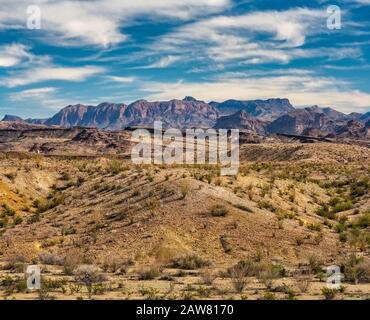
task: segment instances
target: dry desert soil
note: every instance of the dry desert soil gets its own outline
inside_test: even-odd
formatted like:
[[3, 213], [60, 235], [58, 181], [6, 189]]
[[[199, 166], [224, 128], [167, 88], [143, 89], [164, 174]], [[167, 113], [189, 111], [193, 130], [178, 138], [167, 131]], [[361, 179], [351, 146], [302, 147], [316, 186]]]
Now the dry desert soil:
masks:
[[[370, 299], [369, 231], [370, 211], [369, 191], [370, 181], [370, 149], [366, 147], [331, 143], [302, 144], [298, 143], [263, 143], [254, 145], [243, 145], [240, 151], [241, 163], [238, 175], [230, 177], [220, 176], [220, 167], [203, 165], [185, 166], [135, 166], [130, 161], [114, 155], [89, 157], [45, 155], [26, 152], [0, 152], [0, 295], [5, 299], [247, 299]], [[42, 271], [42, 288], [35, 291], [27, 288], [24, 272], [27, 265], [40, 264]], [[328, 289], [326, 267], [336, 265], [341, 268], [342, 285], [337, 289]]]

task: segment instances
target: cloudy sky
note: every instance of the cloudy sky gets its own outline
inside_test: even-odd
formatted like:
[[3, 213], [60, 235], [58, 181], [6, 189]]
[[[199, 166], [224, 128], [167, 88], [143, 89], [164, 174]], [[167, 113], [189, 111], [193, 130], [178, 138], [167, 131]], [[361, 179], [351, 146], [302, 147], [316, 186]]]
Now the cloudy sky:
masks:
[[[227, 99], [265, 99], [274, 97], [289, 98], [295, 106], [321, 105], [334, 107], [345, 113], [370, 111], [370, 0], [307, 1], [245, 0], [93, 0], [89, 1], [23, 0], [0, 0], [0, 115], [15, 114], [24, 117], [48, 117], [66, 105], [80, 103], [95, 105], [105, 101], [130, 103], [138, 99], [163, 100], [190, 95], [205, 101], [223, 101]], [[330, 5], [337, 5], [341, 10], [341, 29], [330, 30], [326, 25], [330, 14], [326, 11]], [[37, 5], [41, 14], [41, 29], [31, 29], [35, 11], [30, 5]]]

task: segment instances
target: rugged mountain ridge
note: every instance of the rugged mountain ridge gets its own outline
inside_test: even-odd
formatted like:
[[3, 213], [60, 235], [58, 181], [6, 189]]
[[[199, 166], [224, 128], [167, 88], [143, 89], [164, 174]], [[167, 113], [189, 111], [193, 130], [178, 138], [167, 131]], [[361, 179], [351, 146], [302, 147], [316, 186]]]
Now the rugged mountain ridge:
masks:
[[289, 112], [294, 110], [294, 108], [288, 99], [281, 99], [277, 99], [259, 100], [249, 100], [245, 101], [237, 100], [228, 100], [224, 102], [220, 103], [216, 102], [211, 102], [210, 105], [218, 108], [222, 114], [229, 115], [237, 112], [242, 110], [259, 119], [265, 121], [272, 121], [278, 118], [282, 115]]
[[202, 101], [197, 100], [191, 97], [187, 97], [182, 100], [175, 100], [156, 102], [149, 102], [145, 100], [139, 100], [129, 105], [121, 104], [103, 103], [96, 106], [78, 104], [65, 107], [52, 117], [44, 122], [47, 125], [56, 125], [67, 128], [77, 126], [94, 127], [107, 130], [121, 130], [130, 126], [153, 126], [154, 121], [162, 121], [164, 127], [189, 128], [194, 126], [199, 127], [212, 127], [219, 117], [219, 113], [217, 109]]
[[351, 115], [347, 115], [330, 108], [321, 108], [317, 106], [314, 106], [302, 109], [296, 109], [280, 117], [274, 121], [267, 125], [267, 131], [270, 133], [281, 133], [298, 135], [303, 134], [307, 134], [307, 132], [316, 132], [320, 131], [321, 133], [325, 132], [329, 134], [336, 134], [339, 129], [347, 126], [351, 121], [355, 121], [361, 125], [363, 130], [364, 125], [360, 122], [354, 119]]
[[[52, 117], [48, 119], [25, 119], [11, 115], [6, 115], [3, 120], [12, 123], [53, 126], [68, 128], [77, 126], [84, 127], [92, 127], [109, 131], [119, 131], [128, 127], [139, 126], [151, 127], [155, 121], [162, 121], [164, 128], [172, 127], [183, 129], [195, 127], [200, 128], [235, 128], [261, 135], [277, 133], [300, 135], [309, 133], [322, 136], [339, 134], [344, 137], [346, 131], [350, 137], [360, 137], [367, 136], [365, 129], [359, 127], [345, 129], [349, 121], [355, 120], [363, 125], [370, 120], [370, 112], [363, 114], [357, 113], [345, 114], [330, 108], [322, 108], [315, 106], [302, 109], [295, 109], [287, 99], [249, 100], [244, 101], [238, 100], [228, 100], [221, 103], [215, 102], [207, 103], [189, 96], [181, 100], [174, 99], [169, 101], [161, 101], [151, 102], [144, 100], [138, 100], [128, 105], [104, 102], [96, 106], [79, 104], [65, 107]], [[358, 134], [352, 133], [357, 128]]]

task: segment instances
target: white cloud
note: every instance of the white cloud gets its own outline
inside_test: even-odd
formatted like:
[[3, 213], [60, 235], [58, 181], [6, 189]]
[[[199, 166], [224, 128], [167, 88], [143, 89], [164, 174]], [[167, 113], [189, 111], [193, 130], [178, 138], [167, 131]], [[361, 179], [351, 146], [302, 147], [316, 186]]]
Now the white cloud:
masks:
[[34, 56], [28, 52], [29, 48], [26, 46], [22, 44], [12, 44], [8, 45], [5, 45], [0, 47], [0, 67], [11, 67], [15, 66], [19, 64], [26, 59], [30, 59]]
[[24, 70], [12, 74], [0, 81], [0, 85], [4, 85], [8, 87], [13, 87], [48, 81], [56, 80], [73, 81], [77, 82], [82, 81], [94, 75], [104, 71], [103, 68], [94, 66], [74, 67], [45, 66], [44, 66], [39, 67], [35, 67], [31, 69]]
[[39, 88], [24, 90], [14, 93], [13, 93], [9, 95], [9, 99], [12, 101], [17, 101], [26, 100], [32, 98], [39, 98], [44, 97], [49, 94], [52, 93], [56, 92], [57, 89], [54, 87], [42, 87], [44, 88]]
[[[39, 5], [41, 10], [41, 26], [44, 31], [43, 36], [47, 35], [58, 40], [58, 44], [72, 44], [77, 45], [88, 44], [106, 47], [118, 43], [127, 39], [127, 35], [121, 33], [121, 28], [133, 24], [136, 18], [146, 16], [150, 19], [166, 18], [187, 20], [192, 19], [196, 16], [218, 11], [231, 4], [230, 0], [184, 0], [180, 1], [168, 0], [158, 0], [154, 1], [148, 0], [106, 0], [84, 1], [71, 1], [35, 0], [32, 4]], [[27, 0], [10, 1], [6, 0], [0, 0], [0, 6], [6, 8], [0, 14], [0, 28], [18, 28], [26, 25], [27, 17], [25, 8], [30, 4]]]
[[179, 54], [186, 57], [199, 60], [204, 59], [210, 59], [217, 63], [234, 63], [240, 61], [244, 64], [257, 65], [255, 64], [274, 63], [286, 64], [295, 59], [300, 58], [325, 57], [336, 60], [348, 57], [357, 58], [361, 55], [361, 48], [341, 48], [334, 50], [330, 48], [311, 49], [301, 48], [306, 43], [309, 36], [327, 33], [326, 20], [327, 14], [325, 10], [299, 8], [283, 11], [257, 11], [242, 15], [234, 16], [219, 16], [188, 24], [162, 37], [153, 50], [159, 52], [169, 52]]
[[106, 76], [106, 80], [107, 79], [114, 82], [123, 83], [133, 83], [135, 81], [135, 77], [130, 77], [114, 76]]
[[318, 77], [309, 74], [295, 75], [294, 73], [291, 75], [273, 76], [269, 75], [262, 77], [245, 77], [238, 75], [233, 77], [229, 74], [214, 81], [204, 82], [186, 82], [180, 81], [176, 83], [159, 83], [153, 82], [143, 84], [142, 90], [147, 93], [147, 99], [154, 100], [164, 100], [176, 98], [180, 99], [190, 94], [199, 99], [207, 101], [223, 101], [229, 99], [238, 99], [242, 100], [259, 99], [265, 99], [273, 97], [289, 98], [294, 105], [299, 106], [309, 106], [313, 105], [328, 106], [332, 106], [343, 112], [351, 112], [356, 111], [360, 112], [369, 110], [370, 106], [370, 94], [357, 90], [353, 90], [347, 83], [338, 81], [332, 78]]
[[35, 105], [32, 109], [33, 113], [38, 108], [42, 109], [46, 109], [59, 110], [62, 106], [70, 105], [73, 101], [65, 99], [65, 92], [63, 92], [63, 96], [58, 95], [58, 89], [54, 87], [41, 87], [37, 88], [24, 90], [13, 92], [8, 95], [8, 99], [9, 101], [26, 103], [26, 104]]
[[171, 65], [177, 61], [181, 59], [179, 58], [181, 57], [177, 56], [168, 55], [151, 64], [147, 66], [143, 66], [135, 68], [137, 69], [148, 69], [161, 68], [165, 68]]

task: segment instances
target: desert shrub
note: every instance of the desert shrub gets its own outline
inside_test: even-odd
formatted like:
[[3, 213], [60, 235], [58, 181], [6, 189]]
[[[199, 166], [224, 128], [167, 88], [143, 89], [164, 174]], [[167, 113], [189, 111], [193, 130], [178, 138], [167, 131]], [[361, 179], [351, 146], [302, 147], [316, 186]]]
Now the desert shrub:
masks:
[[317, 245], [320, 244], [324, 237], [323, 233], [321, 232], [319, 232], [314, 238], [314, 240]]
[[246, 277], [256, 276], [257, 270], [256, 263], [250, 260], [241, 260], [233, 266], [228, 269], [226, 273], [227, 276], [232, 277], [232, 276], [235, 272], [235, 270], [237, 274], [242, 273]]
[[338, 223], [334, 226], [336, 227], [334, 228], [337, 233], [343, 233], [346, 229], [346, 225], [342, 223]]
[[331, 289], [327, 287], [325, 287], [321, 289], [321, 291], [326, 300], [333, 300], [335, 297], [338, 291], [335, 289]]
[[307, 224], [307, 228], [310, 230], [315, 231], [320, 231], [322, 230], [322, 226], [318, 223], [312, 223], [308, 225]]
[[60, 176], [59, 179], [63, 181], [69, 181], [71, 178], [70, 174], [68, 172], [64, 171], [63, 171]]
[[93, 284], [102, 282], [105, 280], [104, 276], [100, 273], [100, 269], [97, 266], [93, 265], [80, 265], [74, 270], [75, 280], [78, 282], [83, 283], [86, 287], [90, 298], [93, 293]]
[[102, 265], [102, 268], [104, 272], [109, 272], [114, 273], [119, 272], [117, 273], [123, 274], [127, 273], [127, 271], [128, 267], [134, 265], [134, 261], [130, 259], [125, 259], [113, 257], [106, 257]]
[[41, 263], [49, 265], [62, 265], [63, 263], [63, 259], [55, 254], [53, 253], [48, 252], [44, 252], [39, 254], [39, 259]]
[[308, 262], [311, 273], [316, 274], [316, 275], [322, 272], [323, 272], [323, 270], [321, 266], [322, 264], [315, 255], [310, 255], [308, 259]]
[[6, 228], [8, 224], [8, 218], [6, 217], [2, 219], [0, 219], [0, 228]]
[[75, 293], [80, 293], [81, 289], [82, 289], [82, 285], [78, 283], [76, 284], [75, 284], [72, 283], [68, 285], [69, 291], [70, 289], [70, 294], [73, 295]]
[[206, 288], [206, 287], [201, 286], [197, 288], [197, 293], [199, 297], [204, 298], [209, 298], [211, 295], [211, 290], [210, 288]]
[[102, 283], [95, 283], [94, 285], [93, 283], [91, 290], [92, 288], [92, 294], [95, 295], [103, 295], [106, 290], [107, 290], [106, 286]]
[[334, 219], [336, 218], [336, 214], [329, 209], [326, 205], [324, 205], [316, 210], [316, 214], [322, 217], [333, 220]]
[[296, 238], [295, 242], [296, 240], [296, 245], [299, 246], [301, 246], [304, 242], [305, 241], [301, 238]]
[[148, 300], [158, 300], [158, 296], [159, 290], [154, 288], [145, 288], [144, 286], [140, 286], [138, 290], [139, 293]]
[[197, 269], [211, 265], [210, 264], [210, 262], [203, 259], [194, 253], [190, 253], [173, 258], [170, 264], [170, 267], [190, 270]]
[[182, 197], [182, 199], [185, 199], [190, 190], [190, 186], [188, 182], [186, 181], [182, 181], [180, 185], [180, 189]]
[[364, 282], [366, 283], [370, 282], [370, 265], [368, 260], [365, 261], [363, 258], [359, 258], [354, 255], [351, 255], [348, 260], [343, 263], [342, 262], [341, 268], [343, 272], [344, 276], [346, 280], [354, 283], [357, 284], [360, 282]]
[[0, 278], [0, 286], [4, 288], [4, 292], [6, 296], [13, 294], [15, 292], [21, 293], [27, 291], [27, 283], [26, 279], [22, 278], [14, 278], [14, 279], [8, 275], [4, 276], [5, 277]]
[[137, 270], [139, 280], [152, 280], [156, 278], [160, 275], [161, 271], [161, 270], [160, 266], [156, 265], [152, 265], [150, 266], [142, 267]]
[[370, 212], [367, 212], [358, 217], [354, 220], [353, 225], [355, 227], [362, 228], [364, 229], [370, 226]]
[[28, 223], [31, 224], [38, 222], [41, 220], [41, 214], [38, 212], [34, 213], [28, 220]]
[[116, 175], [124, 170], [124, 169], [122, 161], [116, 159], [109, 161], [109, 168], [110, 172], [114, 175]]
[[81, 177], [78, 177], [76, 182], [76, 186], [78, 186], [78, 187], [82, 185], [86, 180], [85, 178], [80, 176]]
[[227, 215], [229, 210], [228, 209], [225, 205], [219, 204], [217, 204], [212, 207], [210, 212], [212, 216], [217, 217], [223, 217]]
[[[66, 228], [62, 228], [62, 235], [69, 235], [76, 234], [77, 230], [72, 226], [70, 226]], [[95, 227], [96, 231], [98, 228], [99, 224], [96, 224]]]
[[43, 289], [52, 290], [62, 289], [67, 283], [67, 280], [63, 279], [55, 279], [45, 278], [43, 277], [41, 281], [41, 285]]
[[340, 202], [335, 205], [332, 209], [332, 212], [335, 213], [336, 213], [349, 210], [353, 208], [353, 204], [352, 201], [348, 200], [346, 201]]
[[345, 243], [347, 240], [347, 236], [345, 232], [340, 232], [339, 234], [339, 238], [340, 242]]
[[270, 292], [266, 292], [263, 297], [262, 299], [265, 300], [276, 300], [276, 297], [274, 293]]
[[83, 260], [79, 252], [71, 251], [73, 252], [68, 252], [63, 261], [63, 272], [67, 275], [72, 275], [79, 264], [80, 265], [83, 261], [81, 260]]
[[277, 208], [273, 206], [270, 202], [266, 201], [260, 201], [258, 202], [258, 206], [260, 209], [264, 209], [272, 212], [276, 212], [277, 210]]
[[129, 211], [126, 209], [110, 214], [109, 218], [119, 221], [123, 220], [129, 217]]
[[53, 198], [49, 199], [37, 199], [33, 202], [33, 206], [37, 209], [37, 213], [42, 213], [46, 211], [54, 208], [62, 204], [64, 204], [64, 200], [65, 200], [63, 195], [55, 195]]
[[303, 293], [307, 292], [311, 284], [312, 280], [312, 276], [310, 272], [306, 272], [303, 270], [299, 270], [293, 275], [295, 282], [295, 283], [301, 293]]
[[248, 280], [243, 269], [239, 268], [233, 268], [230, 272], [231, 282], [236, 292], [241, 293], [242, 293], [247, 285], [248, 281]]
[[23, 221], [22, 217], [21, 217], [17, 215], [15, 215], [13, 219], [14, 225], [17, 225], [22, 223]]
[[279, 272], [277, 269], [270, 267], [272, 266], [268, 266], [263, 269], [259, 271], [258, 276], [259, 280], [265, 285], [268, 290], [272, 289], [273, 281], [279, 277]]
[[209, 269], [204, 269], [200, 274], [202, 281], [203, 284], [208, 285], [212, 285], [214, 281], [217, 277], [217, 275]]
[[3, 208], [2, 212], [2, 216], [6, 217], [7, 216], [15, 216], [16, 214], [15, 210], [14, 210], [7, 205], [8, 204], [3, 204], [2, 207]]
[[245, 206], [241, 204], [236, 204], [235, 207], [241, 210], [246, 212], [253, 213], [253, 210], [248, 207]]

